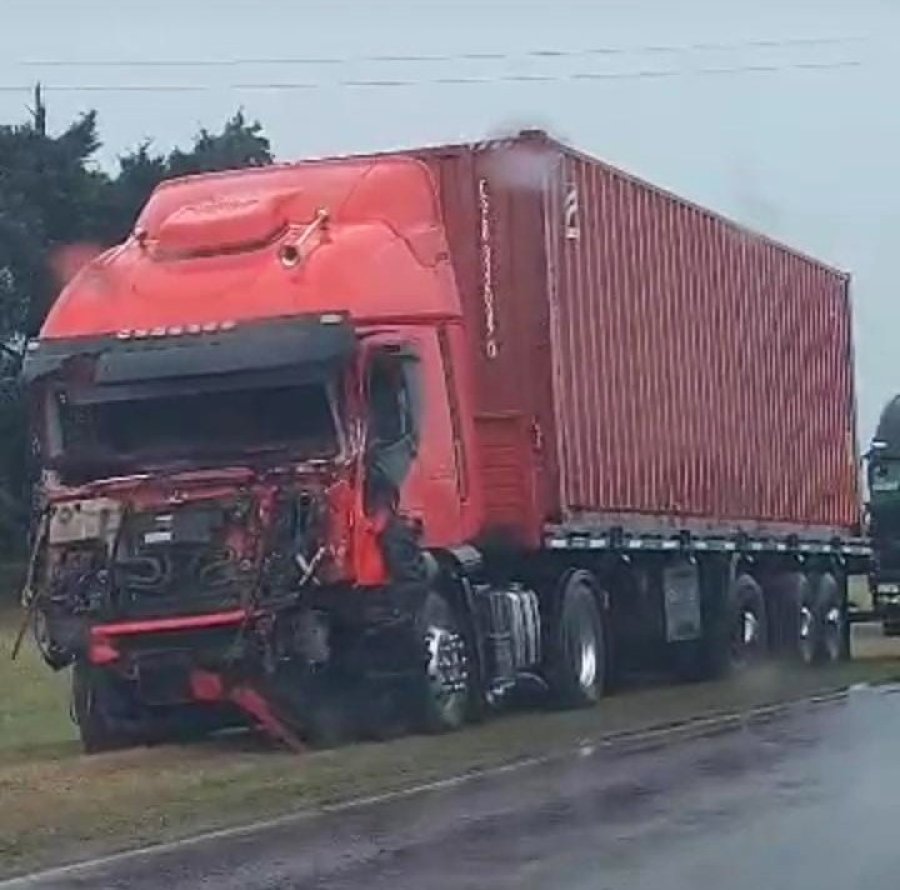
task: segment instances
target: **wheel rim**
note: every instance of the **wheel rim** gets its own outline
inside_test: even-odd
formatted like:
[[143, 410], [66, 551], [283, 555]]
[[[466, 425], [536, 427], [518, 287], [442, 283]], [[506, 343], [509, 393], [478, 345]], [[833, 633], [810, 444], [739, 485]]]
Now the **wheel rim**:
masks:
[[748, 607], [744, 607], [738, 615], [732, 634], [732, 656], [735, 664], [742, 665], [753, 659], [759, 648], [760, 638], [760, 620], [754, 611]]
[[842, 620], [841, 611], [837, 606], [833, 606], [828, 609], [824, 617], [822, 637], [822, 647], [825, 658], [829, 661], [837, 661], [841, 655]]
[[426, 675], [429, 694], [435, 706], [441, 714], [448, 715], [465, 703], [468, 678], [468, 666], [464, 641], [461, 636], [448, 628], [432, 625], [425, 631], [426, 667]]
[[755, 614], [749, 610], [744, 610], [742, 617], [742, 637], [744, 646], [749, 648], [753, 647], [757, 644], [759, 631], [759, 623]]
[[583, 614], [572, 616], [568, 624], [568, 648], [574, 675], [577, 679], [580, 688], [587, 691], [593, 688], [597, 683], [599, 671], [599, 664], [598, 643], [593, 621], [586, 610], [581, 610]]
[[798, 625], [798, 644], [799, 650], [802, 660], [806, 663], [810, 663], [814, 660], [815, 652], [815, 620], [813, 611], [805, 604], [800, 607]]
[[579, 683], [584, 688], [590, 688], [595, 684], [597, 671], [597, 659], [596, 646], [594, 642], [583, 641], [580, 650], [580, 660]]

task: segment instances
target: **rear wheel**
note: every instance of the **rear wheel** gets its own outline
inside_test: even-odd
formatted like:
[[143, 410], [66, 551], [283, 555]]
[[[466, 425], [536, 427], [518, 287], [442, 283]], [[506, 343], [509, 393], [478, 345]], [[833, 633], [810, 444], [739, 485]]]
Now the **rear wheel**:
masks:
[[828, 664], [837, 662], [843, 658], [845, 650], [845, 624], [846, 618], [842, 593], [839, 581], [833, 573], [824, 573], [820, 577], [816, 586], [815, 603], [816, 622], [819, 630], [815, 655], [816, 661]]
[[783, 618], [780, 624], [780, 629], [784, 651], [787, 656], [807, 665], [813, 664], [816, 659], [819, 646], [820, 630], [819, 614], [816, 604], [816, 591], [809, 577], [804, 572], [797, 571], [787, 573], [780, 578], [775, 590], [775, 594], [782, 611]]
[[763, 592], [753, 577], [748, 574], [739, 574], [727, 585], [720, 601], [711, 603], [707, 611], [708, 626], [704, 641], [708, 676], [717, 677], [740, 671], [760, 661], [766, 653], [768, 641], [766, 608]]
[[729, 641], [730, 651], [730, 668], [741, 669], [758, 662], [765, 656], [767, 649], [767, 621], [764, 596], [762, 590], [755, 580], [750, 575], [741, 575], [735, 581], [731, 592], [732, 612]]
[[603, 693], [606, 670], [606, 639], [603, 615], [598, 604], [596, 587], [589, 572], [577, 571], [569, 577], [562, 592], [555, 622], [552, 626], [547, 669], [547, 677], [556, 702], [565, 707], [586, 707], [595, 704]]

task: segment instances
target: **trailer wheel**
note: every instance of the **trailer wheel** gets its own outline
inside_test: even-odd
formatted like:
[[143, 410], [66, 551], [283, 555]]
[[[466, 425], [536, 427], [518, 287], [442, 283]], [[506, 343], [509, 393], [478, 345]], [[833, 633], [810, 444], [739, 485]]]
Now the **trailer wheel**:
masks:
[[605, 626], [592, 576], [586, 571], [575, 571], [568, 579], [561, 595], [555, 623], [552, 627], [547, 672], [547, 678], [556, 703], [573, 708], [593, 706], [600, 698], [604, 688], [607, 663]]
[[815, 589], [809, 577], [804, 572], [796, 571], [787, 573], [780, 578], [775, 591], [779, 610], [783, 617], [779, 625], [781, 640], [785, 654], [798, 660], [803, 664], [810, 665], [816, 660], [819, 643], [819, 623]]
[[711, 627], [705, 639], [707, 674], [712, 678], [740, 671], [761, 660], [767, 650], [767, 622], [764, 593], [757, 583], [749, 574], [739, 574], [728, 584], [720, 601], [710, 617]]
[[834, 574], [827, 572], [820, 576], [815, 595], [815, 611], [818, 634], [816, 642], [815, 659], [822, 663], [834, 663], [842, 659], [845, 649], [845, 614], [840, 584]]
[[456, 615], [448, 601], [436, 591], [429, 590], [416, 613], [415, 625], [416, 637], [425, 648], [421, 662], [424, 668], [418, 686], [419, 705], [417, 709], [421, 728], [432, 733], [445, 732], [458, 729], [465, 723], [470, 702], [470, 672], [466, 642]]
[[128, 703], [124, 690], [120, 689], [115, 677], [79, 659], [73, 667], [72, 684], [72, 716], [78, 727], [84, 753], [90, 754], [130, 747], [138, 743], [139, 739], [133, 729], [126, 728], [124, 713]]
[[764, 596], [761, 588], [749, 574], [737, 576], [730, 590], [730, 624], [729, 631], [730, 665], [731, 669], [740, 669], [762, 660], [767, 650], [767, 621]]

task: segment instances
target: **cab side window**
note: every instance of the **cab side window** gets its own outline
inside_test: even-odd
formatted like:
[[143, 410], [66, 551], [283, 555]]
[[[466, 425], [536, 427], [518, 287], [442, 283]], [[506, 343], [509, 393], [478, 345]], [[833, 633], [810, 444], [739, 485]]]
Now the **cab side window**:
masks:
[[367, 440], [368, 500], [370, 508], [397, 504], [400, 490], [418, 451], [421, 410], [421, 394], [418, 359], [414, 353], [398, 348], [381, 349], [373, 355], [367, 374], [368, 422]]
[[420, 403], [418, 359], [413, 353], [399, 350], [383, 350], [375, 354], [369, 367], [367, 384], [369, 412], [369, 443], [391, 444], [407, 438], [414, 445], [418, 444], [421, 407]]

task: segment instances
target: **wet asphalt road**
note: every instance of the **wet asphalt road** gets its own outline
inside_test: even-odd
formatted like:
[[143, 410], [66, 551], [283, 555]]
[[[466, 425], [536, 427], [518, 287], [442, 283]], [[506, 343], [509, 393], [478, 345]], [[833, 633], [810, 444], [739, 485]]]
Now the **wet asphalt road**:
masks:
[[266, 828], [50, 876], [31, 885], [43, 888], [216, 888], [222, 890], [277, 888], [436, 890], [443, 888], [570, 888], [574, 890], [684, 890], [708, 887], [820, 890], [824, 888], [897, 890], [900, 880], [900, 690], [861, 689], [840, 702], [804, 707], [787, 717], [753, 722], [726, 733], [630, 752], [606, 748], [388, 801], [277, 823]]

